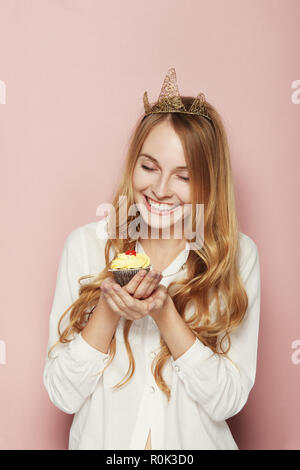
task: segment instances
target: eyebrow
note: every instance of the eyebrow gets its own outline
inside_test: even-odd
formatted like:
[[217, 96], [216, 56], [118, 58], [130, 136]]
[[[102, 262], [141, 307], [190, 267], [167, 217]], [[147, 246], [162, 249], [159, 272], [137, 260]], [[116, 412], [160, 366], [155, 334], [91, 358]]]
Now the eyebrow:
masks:
[[[152, 156], [146, 153], [142, 153], [138, 156], [144, 156], [148, 158], [153, 161], [160, 166], [157, 160], [158, 159], [156, 159]], [[174, 169], [179, 170], [188, 170], [188, 167], [184, 166], [178, 166]]]

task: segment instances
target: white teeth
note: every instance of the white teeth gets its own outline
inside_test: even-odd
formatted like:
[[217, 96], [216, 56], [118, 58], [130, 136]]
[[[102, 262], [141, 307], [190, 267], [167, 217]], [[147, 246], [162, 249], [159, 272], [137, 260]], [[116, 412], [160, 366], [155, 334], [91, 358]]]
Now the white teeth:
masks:
[[170, 211], [174, 209], [177, 205], [172, 206], [164, 204], [159, 204], [154, 202], [148, 198], [147, 199], [148, 203], [153, 207], [161, 211]]

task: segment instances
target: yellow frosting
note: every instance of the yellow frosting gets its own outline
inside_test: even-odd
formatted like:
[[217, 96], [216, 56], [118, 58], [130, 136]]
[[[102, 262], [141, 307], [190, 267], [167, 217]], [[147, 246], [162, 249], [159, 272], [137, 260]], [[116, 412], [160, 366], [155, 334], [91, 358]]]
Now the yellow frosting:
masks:
[[118, 254], [116, 258], [112, 261], [111, 265], [111, 269], [134, 269], [145, 268], [149, 266], [150, 264], [150, 260], [148, 256], [144, 253], [136, 253], [136, 255], [127, 255], [124, 253], [120, 253], [122, 254]]

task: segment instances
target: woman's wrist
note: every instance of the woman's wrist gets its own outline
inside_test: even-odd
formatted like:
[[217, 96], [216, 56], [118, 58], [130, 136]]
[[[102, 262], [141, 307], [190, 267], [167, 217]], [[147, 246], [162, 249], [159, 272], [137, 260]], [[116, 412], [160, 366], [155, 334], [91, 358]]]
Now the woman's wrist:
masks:
[[118, 323], [120, 319], [120, 316], [115, 314], [107, 305], [103, 300], [104, 299], [100, 299], [97, 305], [94, 309], [89, 319], [87, 324], [81, 332], [82, 336], [91, 346], [100, 351], [107, 354], [109, 349], [110, 344]]
[[107, 303], [103, 298], [101, 293], [98, 303], [93, 312], [94, 316], [99, 316], [111, 319], [111, 321], [118, 323], [121, 317], [111, 309]]

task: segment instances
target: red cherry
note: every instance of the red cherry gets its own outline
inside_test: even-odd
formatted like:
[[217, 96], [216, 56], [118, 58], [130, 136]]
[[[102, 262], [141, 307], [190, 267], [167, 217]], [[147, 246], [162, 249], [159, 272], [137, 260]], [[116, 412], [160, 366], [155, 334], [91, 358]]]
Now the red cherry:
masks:
[[127, 255], [135, 255], [136, 257], [136, 251], [134, 250], [128, 250], [124, 253]]

